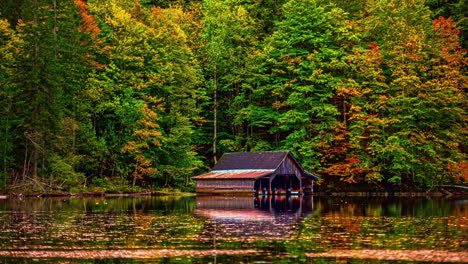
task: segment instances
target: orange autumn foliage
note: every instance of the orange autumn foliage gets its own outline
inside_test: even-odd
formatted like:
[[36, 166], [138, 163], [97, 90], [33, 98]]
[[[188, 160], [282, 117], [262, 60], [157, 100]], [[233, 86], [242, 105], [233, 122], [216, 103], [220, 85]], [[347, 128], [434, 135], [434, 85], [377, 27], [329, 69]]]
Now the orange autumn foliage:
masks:
[[458, 183], [467, 183], [468, 181], [468, 163], [465, 161], [461, 161], [461, 162], [453, 164], [451, 163], [448, 164], [448, 169], [451, 174], [455, 177], [455, 182]]
[[158, 130], [159, 126], [157, 123], [158, 115], [145, 103], [142, 110], [143, 118], [138, 123], [139, 129], [136, 129], [133, 134], [135, 140], [128, 141], [121, 151], [125, 153], [133, 154], [135, 161], [135, 169], [131, 176], [137, 179], [141, 179], [145, 176], [149, 176], [153, 175], [158, 171], [154, 167], [153, 160], [147, 155], [145, 155], [145, 150], [149, 150], [153, 146], [157, 147], [162, 146], [158, 138], [163, 134]]

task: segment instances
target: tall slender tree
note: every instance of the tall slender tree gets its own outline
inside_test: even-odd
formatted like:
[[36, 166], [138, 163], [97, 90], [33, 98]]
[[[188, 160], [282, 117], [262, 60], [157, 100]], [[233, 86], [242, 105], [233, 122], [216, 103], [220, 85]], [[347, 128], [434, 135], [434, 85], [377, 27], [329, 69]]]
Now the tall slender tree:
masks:
[[[228, 106], [232, 106], [234, 97], [240, 93], [241, 87], [242, 77], [245, 73], [246, 62], [257, 42], [255, 34], [256, 30], [256, 23], [250, 15], [244, 6], [235, 1], [231, 0], [217, 1], [205, 0], [203, 12], [204, 17], [202, 21], [205, 30], [203, 33], [204, 46], [203, 53], [206, 58], [204, 62], [206, 84], [212, 99], [213, 125], [212, 156], [215, 164], [217, 161], [218, 137], [220, 124], [224, 134], [233, 130], [232, 123], [233, 118], [229, 111]], [[221, 123], [220, 121], [231, 121]]]

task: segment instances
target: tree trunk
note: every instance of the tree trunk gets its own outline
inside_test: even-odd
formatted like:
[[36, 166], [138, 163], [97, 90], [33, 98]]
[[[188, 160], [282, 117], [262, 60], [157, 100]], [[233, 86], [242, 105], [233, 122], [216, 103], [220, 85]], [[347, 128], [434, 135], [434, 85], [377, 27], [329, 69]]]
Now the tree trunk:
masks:
[[[38, 159], [38, 147], [40, 147], [36, 144], [33, 144], [33, 178], [37, 177]], [[39, 45], [37, 37], [37, 35], [34, 40], [34, 67], [38, 67]], [[38, 12], [37, 0], [35, 2], [34, 24], [35, 28], [39, 25], [38, 20], [38, 16], [37, 12]], [[37, 120], [38, 118], [38, 113], [39, 111], [37, 101], [34, 107], [34, 111], [33, 115], [36, 117], [33, 119]], [[39, 94], [40, 92], [39, 85], [36, 79], [36, 90]], [[37, 135], [37, 131], [33, 131], [33, 138]]]
[[135, 169], [133, 177], [133, 181], [132, 186], [135, 187], [136, 185], [137, 176], [138, 170], [138, 162], [136, 162], [135, 167]]
[[57, 26], [57, 1], [55, 0], [53, 1], [54, 15], [54, 25], [53, 29], [54, 37], [54, 55], [56, 59], [58, 54], [57, 49], [57, 38], [58, 40], [57, 31], [58, 33]]
[[9, 122], [9, 117], [7, 116], [6, 120], [5, 133], [4, 150], [3, 157], [4, 155], [3, 164], [3, 168], [4, 172], [5, 182], [6, 184], [7, 178], [6, 179], [7, 172], [7, 150], [8, 140], [9, 128], [8, 130]]
[[217, 155], [216, 151], [217, 145], [216, 147], [217, 139], [217, 94], [217, 69], [215, 64], [214, 71], [214, 114], [213, 127], [214, 125], [213, 132], [213, 154], [214, 164], [218, 163], [217, 162]]

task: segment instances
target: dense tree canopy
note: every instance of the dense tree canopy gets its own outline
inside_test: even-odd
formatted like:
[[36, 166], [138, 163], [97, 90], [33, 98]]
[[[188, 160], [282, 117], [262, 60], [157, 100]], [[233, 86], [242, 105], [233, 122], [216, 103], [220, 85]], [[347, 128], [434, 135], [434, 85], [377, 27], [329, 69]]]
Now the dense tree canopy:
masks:
[[28, 0], [24, 1], [5, 1], [0, 10], [0, 182], [9, 191], [80, 191], [92, 189], [114, 191], [135, 188], [191, 188], [190, 176], [208, 169], [225, 151], [292, 150], [307, 169], [321, 175], [320, 188], [425, 189], [448, 183], [468, 183], [468, 170], [466, 148], [467, 131], [466, 22], [463, 1], [387, 0], [350, 1], [318, 0], [206, 0], [200, 1], [98, 0]]

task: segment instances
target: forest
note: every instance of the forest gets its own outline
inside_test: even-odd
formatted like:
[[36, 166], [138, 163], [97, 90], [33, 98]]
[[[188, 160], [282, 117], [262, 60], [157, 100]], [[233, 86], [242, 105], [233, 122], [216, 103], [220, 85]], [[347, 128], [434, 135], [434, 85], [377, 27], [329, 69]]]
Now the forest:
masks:
[[152, 189], [193, 190], [192, 176], [207, 171], [224, 152], [247, 151], [291, 150], [306, 169], [320, 176], [317, 188], [324, 190], [430, 190], [444, 184], [468, 184], [466, 108], [467, 104], [467, 6], [464, 0], [117, 0], [0, 0], [0, 188], [7, 192], [77, 192], [102, 190], [112, 192]]

